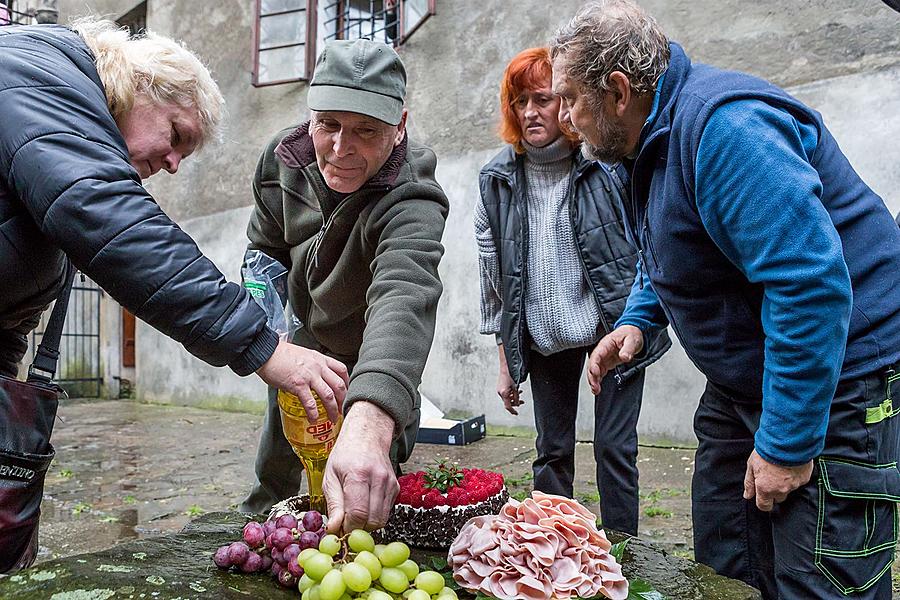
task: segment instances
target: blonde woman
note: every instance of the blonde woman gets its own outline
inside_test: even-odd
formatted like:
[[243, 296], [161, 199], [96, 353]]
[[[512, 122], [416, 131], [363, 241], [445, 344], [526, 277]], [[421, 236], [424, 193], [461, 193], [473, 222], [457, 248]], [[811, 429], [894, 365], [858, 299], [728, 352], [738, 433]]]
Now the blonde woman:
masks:
[[[180, 163], [216, 136], [223, 114], [223, 98], [210, 74], [196, 56], [175, 41], [150, 33], [135, 39], [108, 21], [86, 20], [72, 26], [0, 27], [0, 103], [4, 106], [0, 123], [0, 282], [0, 375], [13, 378], [26, 349], [26, 335], [35, 327], [43, 310], [62, 291], [70, 264], [87, 274], [124, 306], [209, 364], [228, 367], [241, 376], [255, 372], [269, 384], [308, 399], [310, 386], [324, 399], [329, 413], [335, 415], [346, 389], [347, 373], [343, 365], [314, 351], [283, 343], [266, 325], [266, 315], [240, 286], [229, 282], [188, 236], [169, 219], [141, 184], [143, 180], [163, 170], [175, 174]], [[0, 542], [9, 521], [3, 518], [10, 509], [0, 479]], [[1, 543], [0, 559], [10, 558], [10, 547]], [[0, 422], [0, 431], [12, 424]]]

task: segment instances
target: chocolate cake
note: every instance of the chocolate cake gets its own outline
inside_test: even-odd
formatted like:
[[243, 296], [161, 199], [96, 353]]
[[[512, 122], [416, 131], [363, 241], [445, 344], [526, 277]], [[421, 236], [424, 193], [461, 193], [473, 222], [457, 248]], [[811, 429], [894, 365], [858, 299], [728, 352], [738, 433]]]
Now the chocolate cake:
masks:
[[465, 523], [472, 517], [498, 513], [509, 497], [502, 475], [478, 469], [461, 469], [443, 464], [436, 468], [404, 475], [399, 478], [400, 491], [386, 527], [382, 531], [383, 539], [402, 541], [409, 545], [422, 548], [443, 549], [449, 547]]
[[[419, 548], [440, 549], [449, 548], [463, 526], [472, 517], [498, 513], [510, 497], [501, 474], [478, 469], [461, 469], [441, 463], [437, 468], [404, 475], [399, 478], [400, 490], [386, 527], [374, 533], [379, 542], [400, 541]], [[300, 519], [309, 508], [309, 496], [303, 495], [286, 499], [272, 507], [269, 518], [276, 518], [283, 514], [291, 514]]]

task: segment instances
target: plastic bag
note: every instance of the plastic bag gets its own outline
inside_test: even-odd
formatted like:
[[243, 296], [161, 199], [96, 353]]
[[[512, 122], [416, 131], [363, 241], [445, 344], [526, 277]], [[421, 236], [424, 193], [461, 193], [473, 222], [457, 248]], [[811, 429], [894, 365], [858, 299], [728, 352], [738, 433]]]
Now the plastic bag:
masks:
[[288, 272], [283, 264], [259, 250], [252, 249], [246, 251], [242, 271], [243, 284], [245, 288], [266, 313], [268, 326], [276, 332], [281, 340], [289, 340], [302, 324], [293, 314], [288, 306], [287, 279]]

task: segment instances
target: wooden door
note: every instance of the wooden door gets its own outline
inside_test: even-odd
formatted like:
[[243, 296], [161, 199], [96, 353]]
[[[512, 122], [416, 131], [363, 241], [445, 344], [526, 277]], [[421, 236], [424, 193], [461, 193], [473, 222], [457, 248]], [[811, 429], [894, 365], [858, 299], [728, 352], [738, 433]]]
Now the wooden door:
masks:
[[122, 310], [122, 367], [135, 367], [135, 316], [124, 308]]

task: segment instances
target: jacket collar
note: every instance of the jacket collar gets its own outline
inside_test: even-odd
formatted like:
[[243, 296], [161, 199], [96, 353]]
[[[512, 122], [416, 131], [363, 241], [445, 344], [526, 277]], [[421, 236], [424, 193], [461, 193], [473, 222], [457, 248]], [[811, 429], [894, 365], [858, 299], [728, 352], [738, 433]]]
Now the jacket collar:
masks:
[[661, 77], [657, 87], [653, 105], [651, 111], [641, 131], [638, 153], [638, 157], [648, 147], [667, 139], [671, 126], [671, 120], [680, 93], [691, 71], [691, 62], [680, 45], [674, 42], [670, 42], [670, 58], [668, 67]]
[[[632, 226], [641, 219], [641, 207], [646, 205], [650, 182], [650, 172], [656, 164], [657, 160], [666, 156], [675, 108], [681, 91], [691, 71], [691, 62], [679, 44], [670, 41], [670, 58], [669, 65], [657, 85], [656, 93], [650, 114], [642, 127], [637, 155], [633, 161], [626, 161], [631, 188], [630, 219]], [[636, 230], [632, 230], [632, 235], [636, 235]]]
[[[287, 168], [302, 169], [316, 165], [316, 159], [314, 146], [309, 131], [310, 122], [307, 121], [282, 139], [274, 151], [277, 157]], [[391, 188], [395, 186], [402, 166], [406, 159], [408, 144], [408, 134], [406, 134], [400, 144], [395, 147], [385, 163], [377, 173], [365, 183], [363, 187], [384, 187]]]
[[[517, 154], [514, 150], [512, 145], [507, 145], [488, 163], [483, 167], [482, 172], [486, 174], [497, 176], [511, 181], [524, 161], [525, 154]], [[584, 158], [577, 145], [572, 151], [573, 164], [578, 174], [591, 165], [593, 161]]]

